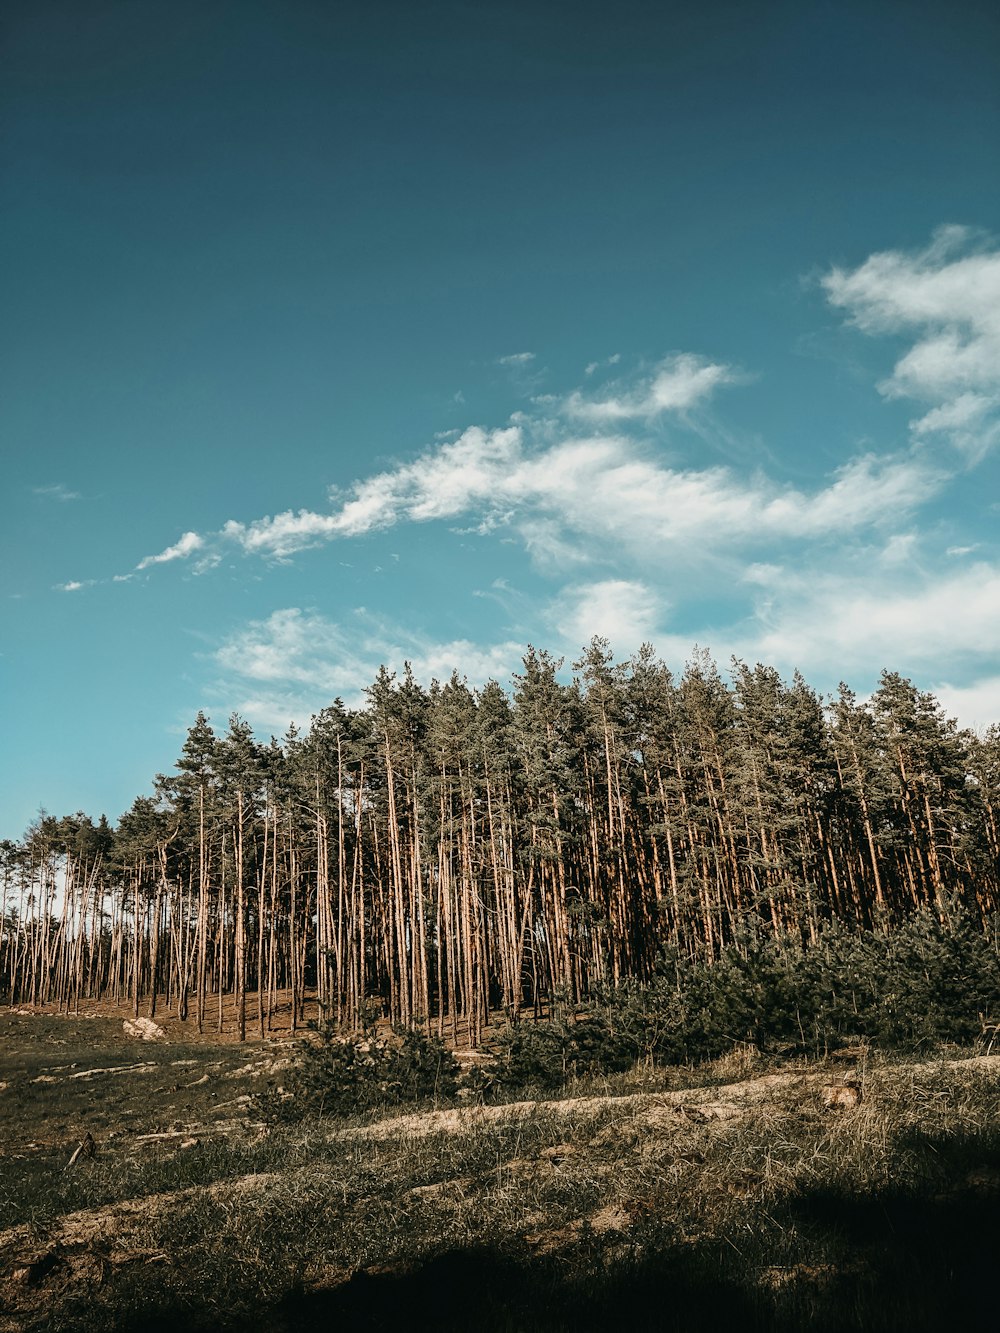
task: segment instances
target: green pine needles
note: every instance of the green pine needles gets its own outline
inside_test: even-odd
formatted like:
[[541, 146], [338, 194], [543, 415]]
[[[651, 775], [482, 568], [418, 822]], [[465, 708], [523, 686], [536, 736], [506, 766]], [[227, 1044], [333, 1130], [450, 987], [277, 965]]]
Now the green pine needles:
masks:
[[416, 1029], [396, 1030], [390, 1037], [380, 1037], [371, 1032], [362, 1038], [342, 1036], [333, 1024], [316, 1028], [316, 1036], [300, 1041], [292, 1074], [280, 1088], [272, 1088], [258, 1099], [258, 1109], [270, 1121], [289, 1121], [309, 1117], [342, 1116], [409, 1103], [451, 1098], [458, 1089], [459, 1064], [440, 1039]]
[[271, 1121], [347, 1115], [411, 1103], [448, 1100], [458, 1095], [493, 1101], [555, 1092], [580, 1080], [619, 1075], [634, 1067], [690, 1066], [717, 1058], [740, 1046], [764, 1056], [822, 1056], [857, 1041], [888, 1052], [912, 1053], [978, 1042], [1000, 1014], [1000, 961], [995, 944], [960, 907], [953, 908], [947, 926], [931, 911], [918, 911], [889, 933], [829, 923], [809, 945], [796, 936], [774, 937], [749, 920], [715, 960], [695, 959], [671, 947], [661, 955], [654, 978], [644, 984], [631, 979], [596, 992], [586, 1004], [565, 1003], [553, 1017], [510, 1023], [493, 1033], [485, 1048], [492, 1058], [462, 1075], [456, 1059], [438, 1037], [417, 1029], [396, 1029], [391, 1036], [347, 1037], [329, 1025], [299, 1044], [295, 1070], [284, 1086], [260, 1099], [260, 1111]]

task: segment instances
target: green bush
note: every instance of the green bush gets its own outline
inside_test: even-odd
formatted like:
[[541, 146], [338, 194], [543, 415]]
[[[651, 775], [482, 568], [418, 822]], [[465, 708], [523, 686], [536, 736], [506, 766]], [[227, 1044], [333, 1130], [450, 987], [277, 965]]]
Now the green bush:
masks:
[[871, 1004], [870, 1035], [884, 1045], [918, 1050], [943, 1042], [967, 1042], [981, 1035], [983, 1017], [1000, 1013], [1000, 961], [993, 946], [965, 913], [955, 912], [946, 926], [931, 912], [920, 912], [884, 939], [884, 956], [880, 960], [880, 982]]
[[333, 1028], [319, 1029], [317, 1037], [299, 1042], [294, 1066], [282, 1089], [272, 1089], [260, 1099], [258, 1108], [267, 1119], [294, 1120], [309, 1116], [342, 1115], [434, 1098], [449, 1098], [457, 1092], [459, 1068], [455, 1058], [439, 1038], [414, 1029], [397, 1029], [389, 1039], [370, 1036], [362, 1039], [339, 1036]]
[[[694, 959], [676, 949], [664, 949], [651, 981], [631, 981], [596, 991], [591, 1001], [560, 1019], [512, 1024], [494, 1038], [495, 1067], [466, 1079], [466, 1091], [485, 1097], [526, 1090], [555, 1091], [573, 1077], [611, 1075], [642, 1061], [650, 1066], [694, 1063], [718, 1057], [737, 1044], [751, 1044], [766, 1053], [794, 1051], [816, 1056], [859, 1037], [885, 1049], [912, 1052], [946, 1042], [968, 1043], [982, 1033], [982, 1016], [1000, 1017], [1000, 958], [993, 943], [962, 909], [952, 905], [946, 921], [927, 909], [917, 912], [890, 930], [857, 930], [833, 920], [808, 945], [797, 935], [778, 938], [751, 920], [714, 960]], [[397, 1031], [391, 1039], [348, 1040], [328, 1030], [300, 1045], [298, 1061], [282, 1095], [271, 1094], [260, 1105], [266, 1115], [288, 1119], [311, 1115], [338, 1115], [456, 1093], [459, 1070], [454, 1058], [438, 1039], [417, 1031]]]
[[[847, 1040], [864, 1036], [884, 1048], [910, 1052], [945, 1042], [970, 1042], [982, 1031], [980, 1016], [1000, 1012], [1000, 960], [992, 943], [962, 910], [953, 907], [946, 923], [933, 911], [919, 911], [888, 932], [852, 930], [840, 923], [829, 923], [808, 948], [797, 937], [782, 939], [747, 936], [729, 945], [715, 963], [674, 962], [675, 983], [686, 1013], [669, 1046], [674, 1053], [679, 1045], [688, 1059], [710, 1058], [732, 1041], [749, 1041], [763, 1050], [789, 1047], [816, 1055]], [[671, 996], [669, 1007], [675, 1011], [679, 1002]]]
[[493, 1045], [497, 1055], [495, 1080], [500, 1089], [532, 1088], [550, 1090], [561, 1087], [571, 1077], [623, 1071], [636, 1062], [633, 1046], [604, 1013], [594, 1010], [582, 1010], [564, 1020], [516, 1023], [500, 1032]]
[[959, 907], [951, 907], [946, 923], [933, 911], [918, 911], [890, 931], [853, 929], [831, 921], [808, 946], [797, 936], [777, 938], [751, 922], [714, 960], [696, 960], [671, 948], [663, 952], [650, 982], [629, 981], [596, 993], [593, 1002], [561, 1021], [517, 1024], [497, 1039], [497, 1081], [502, 1090], [528, 1087], [555, 1090], [573, 1075], [613, 1073], [639, 1061], [654, 1065], [693, 1063], [717, 1057], [739, 1043], [749, 1043], [764, 1052], [793, 1051], [816, 1056], [851, 1040], [866, 1039], [883, 1049], [913, 1052], [946, 1042], [969, 1043], [982, 1033], [982, 1016], [1000, 1016], [1000, 959], [992, 942]]

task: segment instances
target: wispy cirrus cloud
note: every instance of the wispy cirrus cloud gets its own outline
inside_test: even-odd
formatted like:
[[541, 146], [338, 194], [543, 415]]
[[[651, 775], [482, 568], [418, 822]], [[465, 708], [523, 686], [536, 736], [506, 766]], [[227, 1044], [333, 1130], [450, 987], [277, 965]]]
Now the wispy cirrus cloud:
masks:
[[70, 489], [61, 482], [47, 485], [33, 487], [32, 491], [36, 496], [61, 503], [71, 502], [82, 498], [81, 493]]
[[220, 535], [250, 553], [282, 559], [310, 546], [339, 537], [354, 537], [400, 524], [475, 517], [485, 531], [505, 524], [530, 547], [541, 531], [562, 545], [577, 540], [614, 543], [633, 551], [677, 548], [689, 562], [707, 551], [751, 547], [763, 542], [850, 532], [892, 517], [893, 523], [934, 494], [944, 479], [939, 468], [914, 457], [864, 455], [836, 470], [824, 486], [810, 492], [757, 476], [749, 480], [722, 466], [700, 469], [671, 467], [642, 445], [626, 437], [602, 435], [570, 438], [536, 448], [519, 426], [491, 432], [474, 427], [413, 461], [354, 484], [331, 512], [289, 511], [246, 524], [230, 520]]
[[[562, 411], [572, 419], [606, 426], [635, 420], [650, 421], [665, 413], [687, 413], [708, 400], [718, 388], [740, 382], [742, 377], [730, 367], [690, 353], [681, 353], [662, 361], [653, 375], [635, 384], [610, 385], [611, 392], [602, 397], [588, 396], [578, 390], [570, 394], [561, 404]], [[597, 366], [593, 363], [587, 369], [589, 375]]]
[[[900, 522], [943, 489], [949, 472], [927, 452], [858, 455], [809, 488], [782, 483], [759, 469], [750, 474], [733, 466], [671, 463], [647, 437], [650, 426], [663, 414], [700, 432], [696, 414], [718, 389], [748, 379], [730, 366], [690, 353], [679, 353], [662, 360], [653, 372], [624, 377], [597, 391], [535, 401], [535, 410], [516, 412], [505, 426], [492, 430], [477, 426], [443, 436], [417, 456], [329, 492], [329, 507], [291, 509], [250, 519], [231, 518], [215, 533], [186, 532], [175, 544], [138, 562], [136, 572], [198, 555], [198, 571], [219, 562], [227, 548], [277, 562], [332, 541], [354, 539], [403, 524], [460, 523], [485, 535], [501, 530], [527, 550], [541, 568], [586, 564], [614, 549], [633, 559], [670, 557], [689, 566], [726, 553], [747, 552], [773, 542], [823, 540]], [[867, 328], [891, 321], [903, 296], [894, 296], [885, 275], [910, 272], [898, 257], [872, 256], [872, 270], [828, 275], [828, 295]], [[961, 396], [928, 412], [921, 429], [970, 425], [980, 407]], [[514, 352], [498, 359], [514, 369], [535, 359], [532, 352]]]
[[254, 620], [229, 637], [215, 652], [214, 662], [225, 678], [218, 688], [227, 699], [238, 698], [237, 711], [258, 727], [286, 726], [291, 719], [301, 722], [339, 696], [351, 707], [364, 703], [364, 691], [383, 664], [400, 674], [408, 661], [418, 679], [427, 684], [433, 679], [446, 680], [456, 670], [476, 687], [492, 678], [506, 681], [519, 663], [524, 646], [512, 640], [483, 645], [464, 639], [440, 642], [359, 609], [336, 621], [314, 610], [291, 607], [277, 610], [265, 619]]
[[890, 251], [875, 253], [853, 271], [835, 267], [821, 281], [831, 305], [846, 312], [854, 325], [867, 334], [916, 335], [916, 340], [898, 361], [891, 375], [878, 387], [889, 398], [913, 398], [930, 406], [912, 425], [916, 437], [945, 436], [972, 461], [976, 461], [1000, 441], [1000, 251], [966, 227], [949, 226], [939, 229], [928, 246], [917, 253]]
[[587, 364], [585, 368], [585, 374], [588, 378], [592, 376], [600, 369], [613, 366], [619, 364], [621, 360], [621, 353], [614, 353], [603, 361], [593, 361]]
[[135, 567], [137, 571], [142, 571], [152, 566], [171, 562], [182, 559], [186, 559], [204, 547], [205, 543], [204, 537], [193, 531], [186, 531], [178, 541], [158, 554], [146, 556]]
[[244, 524], [230, 519], [220, 536], [239, 545], [248, 553], [284, 558], [298, 551], [337, 537], [356, 537], [406, 520], [415, 522], [455, 518], [476, 507], [491, 508], [497, 485], [505, 470], [514, 464], [521, 450], [521, 432], [516, 428], [489, 432], [473, 428], [413, 461], [354, 484], [345, 492], [334, 491], [330, 494], [337, 507], [326, 515], [308, 510], [288, 511]]

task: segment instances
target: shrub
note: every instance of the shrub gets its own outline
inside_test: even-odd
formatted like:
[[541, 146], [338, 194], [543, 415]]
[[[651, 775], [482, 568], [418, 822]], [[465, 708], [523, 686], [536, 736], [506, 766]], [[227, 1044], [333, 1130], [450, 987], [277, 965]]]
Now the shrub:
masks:
[[955, 911], [946, 926], [935, 914], [925, 910], [914, 915], [884, 940], [881, 980], [871, 1005], [871, 1035], [882, 1044], [914, 1050], [942, 1042], [967, 1042], [979, 1036], [982, 1030], [980, 1015], [996, 1014], [1000, 1008], [1000, 961], [994, 948], [965, 912]]
[[499, 1036], [497, 1078], [501, 1087], [555, 1089], [573, 1075], [613, 1073], [639, 1061], [660, 1066], [709, 1060], [744, 1042], [764, 1051], [793, 1050], [816, 1056], [860, 1036], [885, 1049], [911, 1052], [944, 1042], [968, 1042], [981, 1035], [981, 1015], [1000, 1015], [1000, 959], [993, 944], [962, 909], [952, 906], [946, 923], [932, 911], [918, 911], [890, 931], [853, 929], [837, 921], [827, 924], [808, 947], [797, 935], [777, 938], [751, 922], [714, 960], [697, 960], [672, 948], [664, 950], [650, 982], [629, 981], [597, 992], [592, 1003], [561, 1021], [519, 1024]]
[[317, 1037], [299, 1042], [295, 1064], [282, 1090], [272, 1090], [260, 1099], [258, 1109], [269, 1119], [301, 1119], [307, 1116], [344, 1115], [371, 1109], [455, 1095], [458, 1084], [458, 1063], [439, 1038], [414, 1029], [397, 1029], [390, 1038], [368, 1037], [361, 1039], [339, 1036], [334, 1028], [320, 1028]]
[[533, 1088], [548, 1090], [559, 1088], [571, 1077], [624, 1071], [636, 1061], [634, 1047], [604, 1013], [592, 1009], [582, 1010], [566, 1019], [515, 1024], [503, 1030], [494, 1043], [497, 1056], [495, 1079], [500, 1088]]

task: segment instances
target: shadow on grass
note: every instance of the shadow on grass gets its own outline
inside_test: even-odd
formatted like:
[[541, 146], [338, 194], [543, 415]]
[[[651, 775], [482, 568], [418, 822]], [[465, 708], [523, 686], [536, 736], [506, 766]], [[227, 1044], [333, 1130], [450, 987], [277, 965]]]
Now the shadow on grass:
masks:
[[823, 1310], [822, 1327], [902, 1332], [910, 1330], [995, 1330], [1000, 1327], [1000, 1301], [996, 1281], [1000, 1236], [1000, 1175], [990, 1166], [982, 1168], [980, 1184], [929, 1199], [916, 1199], [901, 1192], [861, 1200], [832, 1192], [817, 1192], [788, 1210], [806, 1235], [818, 1238], [834, 1252], [848, 1256], [849, 1271], [841, 1273], [829, 1289], [827, 1302], [840, 1307], [842, 1323], [837, 1323], [835, 1310]]
[[823, 1190], [791, 1201], [774, 1218], [779, 1230], [769, 1236], [738, 1235], [741, 1250], [725, 1240], [673, 1246], [652, 1227], [628, 1244], [596, 1236], [545, 1257], [503, 1248], [457, 1248], [400, 1271], [360, 1273], [334, 1289], [291, 1293], [269, 1310], [223, 1279], [213, 1292], [211, 1316], [190, 1298], [182, 1308], [156, 1304], [147, 1291], [142, 1317], [117, 1318], [113, 1326], [122, 1333], [177, 1333], [181, 1329], [238, 1329], [243, 1333], [322, 1333], [337, 1330], [409, 1330], [570, 1333], [623, 1329], [696, 1333], [801, 1333], [931, 1333], [938, 1330], [993, 1333], [1000, 1325], [996, 1277], [1000, 1238], [1000, 1189], [993, 1164], [981, 1166], [976, 1182], [933, 1198], [888, 1194], [860, 1199]]
[[753, 1311], [745, 1296], [720, 1273], [711, 1256], [705, 1255], [707, 1271], [699, 1273], [691, 1255], [664, 1254], [656, 1261], [606, 1263], [595, 1246], [588, 1265], [583, 1252], [564, 1257], [530, 1258], [485, 1248], [461, 1249], [441, 1254], [407, 1274], [360, 1274], [335, 1291], [294, 1297], [285, 1301], [273, 1322], [262, 1326], [270, 1333], [307, 1333], [346, 1328], [362, 1330], [485, 1330], [523, 1330], [567, 1331], [679, 1327], [696, 1331], [746, 1327]]
[[931, 1200], [902, 1196], [861, 1199], [821, 1192], [796, 1200], [783, 1220], [805, 1240], [803, 1262], [774, 1266], [775, 1255], [746, 1245], [743, 1256], [730, 1245], [718, 1242], [652, 1251], [627, 1259], [602, 1256], [596, 1241], [589, 1257], [583, 1247], [571, 1255], [526, 1259], [486, 1249], [452, 1251], [406, 1274], [360, 1274], [337, 1290], [291, 1298], [263, 1328], [279, 1333], [334, 1329], [537, 1330], [541, 1331], [631, 1329], [703, 1331], [726, 1330], [876, 1330], [891, 1333], [953, 1329], [995, 1331], [1000, 1325], [995, 1277], [1000, 1246], [1000, 1192], [987, 1165], [978, 1186]]

